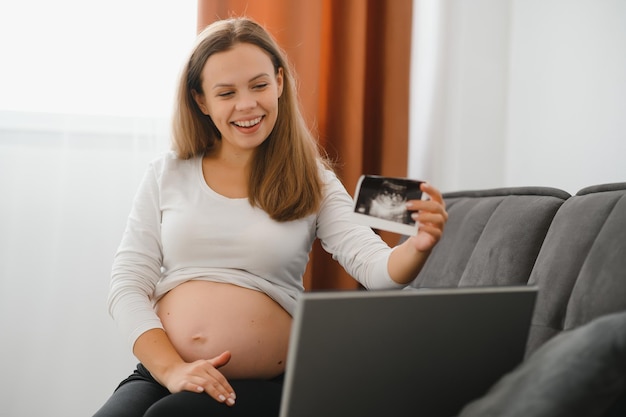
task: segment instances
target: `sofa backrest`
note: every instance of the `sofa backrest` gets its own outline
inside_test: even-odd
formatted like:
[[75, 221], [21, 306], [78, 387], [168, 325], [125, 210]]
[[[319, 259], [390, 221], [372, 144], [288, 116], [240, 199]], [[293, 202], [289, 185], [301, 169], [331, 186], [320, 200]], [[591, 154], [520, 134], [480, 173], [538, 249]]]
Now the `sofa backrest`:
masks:
[[449, 218], [441, 240], [433, 250], [422, 270], [412, 284], [414, 288], [427, 287], [482, 286], [527, 284], [528, 280], [543, 241], [555, 214], [570, 194], [558, 189], [543, 187], [519, 187], [449, 193], [444, 194]]
[[564, 203], [557, 212], [544, 241], [529, 279], [529, 284], [538, 285], [539, 291], [526, 352], [527, 357], [543, 343], [560, 332], [580, 326], [601, 315], [626, 309], [626, 183], [599, 185], [583, 189]]

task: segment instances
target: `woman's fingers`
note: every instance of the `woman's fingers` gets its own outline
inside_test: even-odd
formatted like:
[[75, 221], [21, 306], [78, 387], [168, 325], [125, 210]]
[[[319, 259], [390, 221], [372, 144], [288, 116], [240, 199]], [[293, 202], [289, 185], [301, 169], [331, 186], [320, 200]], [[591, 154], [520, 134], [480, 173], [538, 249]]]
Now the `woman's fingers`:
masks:
[[441, 204], [445, 207], [445, 203], [442, 196], [441, 192], [436, 188], [429, 183], [425, 182], [420, 185], [420, 187], [421, 191], [425, 193], [429, 196], [431, 200], [435, 201]]
[[447, 221], [448, 215], [445, 206], [445, 202], [439, 190], [427, 183], [421, 183], [421, 189], [424, 193], [428, 194], [429, 198], [425, 200], [411, 200], [407, 202], [407, 209], [416, 212], [412, 214], [417, 221], [416, 214], [421, 222], [432, 222], [443, 225]]
[[230, 352], [225, 352], [220, 355], [209, 360], [205, 361], [207, 366], [206, 370], [209, 377], [203, 386], [204, 390], [215, 399], [228, 405], [234, 405], [236, 396], [232, 387], [222, 373], [218, 371], [217, 367], [224, 366], [230, 359]]
[[208, 360], [208, 361], [213, 367], [218, 368], [219, 368], [225, 365], [230, 361], [231, 355], [229, 351], [226, 351], [221, 354], [213, 358]]
[[178, 391], [182, 390], [196, 392], [204, 392], [216, 400], [230, 406], [234, 405], [236, 397], [234, 390], [222, 373], [213, 365], [213, 361], [223, 366], [230, 358], [230, 353], [226, 353], [210, 360], [200, 360], [186, 365], [184, 370], [179, 373], [179, 387]]
[[413, 212], [411, 215], [414, 221], [418, 222], [418, 231], [417, 236], [411, 237], [414, 243], [416, 248], [421, 251], [429, 251], [439, 241], [448, 218], [448, 214], [445, 208], [445, 202], [439, 190], [427, 183], [422, 183], [420, 189], [430, 197], [425, 200], [412, 200], [407, 203], [407, 209]]
[[416, 212], [412, 214], [413, 220], [422, 224], [430, 224], [435, 225], [443, 229], [447, 220], [447, 216], [442, 213], [437, 213], [425, 211], [421, 211], [418, 213]]
[[228, 383], [224, 384], [216, 379], [207, 378], [201, 385], [197, 385], [202, 389], [198, 389], [198, 393], [204, 391], [213, 398], [218, 401], [226, 404], [230, 406], [235, 404], [236, 395]]

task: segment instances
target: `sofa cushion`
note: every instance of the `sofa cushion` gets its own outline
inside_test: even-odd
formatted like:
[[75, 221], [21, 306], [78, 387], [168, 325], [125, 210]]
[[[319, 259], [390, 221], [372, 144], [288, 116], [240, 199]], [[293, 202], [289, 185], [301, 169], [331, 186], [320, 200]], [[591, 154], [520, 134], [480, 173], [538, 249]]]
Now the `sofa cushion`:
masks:
[[559, 189], [544, 187], [514, 187], [506, 188], [448, 193], [444, 194], [449, 218], [442, 238], [434, 249], [412, 286], [416, 288], [427, 287], [513, 285], [526, 284], [542, 243], [556, 211], [571, 195]]
[[[603, 416], [613, 406], [612, 415], [623, 410], [623, 400], [626, 393], [626, 311], [598, 318], [574, 330], [565, 331], [542, 346], [513, 371], [505, 376], [483, 397], [472, 402], [463, 409], [459, 417], [523, 417], [540, 417]], [[622, 400], [616, 401], [621, 396]]]
[[528, 282], [540, 287], [528, 340], [527, 356], [546, 341], [561, 331], [572, 329], [602, 315], [626, 309], [626, 183], [600, 185], [583, 189], [564, 203], [557, 213], [548, 232]]

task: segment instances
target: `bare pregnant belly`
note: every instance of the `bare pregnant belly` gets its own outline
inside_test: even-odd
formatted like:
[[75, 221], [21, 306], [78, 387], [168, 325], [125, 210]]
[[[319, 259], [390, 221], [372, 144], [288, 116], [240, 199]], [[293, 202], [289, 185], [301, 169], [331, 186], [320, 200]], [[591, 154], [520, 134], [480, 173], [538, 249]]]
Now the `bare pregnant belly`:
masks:
[[166, 294], [157, 304], [157, 313], [161, 320], [171, 342], [185, 361], [190, 362], [201, 359], [210, 359], [227, 350], [231, 352], [231, 361], [219, 370], [228, 378], [271, 378], [284, 372], [292, 317], [279, 305], [263, 293], [229, 284], [200, 281], [189, 281], [178, 286]]

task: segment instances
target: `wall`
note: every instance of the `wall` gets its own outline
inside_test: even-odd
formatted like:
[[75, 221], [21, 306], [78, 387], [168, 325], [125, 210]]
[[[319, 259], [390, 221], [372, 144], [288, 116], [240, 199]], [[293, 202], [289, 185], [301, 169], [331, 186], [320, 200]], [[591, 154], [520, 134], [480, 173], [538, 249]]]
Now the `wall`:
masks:
[[[572, 193], [588, 185], [626, 180], [626, 165], [621, 160], [626, 150], [626, 110], [626, 56], [623, 51], [626, 40], [626, 2], [618, 0], [494, 0], [458, 1], [416, 0], [413, 63], [412, 108], [410, 175], [428, 179], [445, 191], [464, 189], [524, 185], [555, 186]], [[420, 13], [431, 16], [431, 28], [418, 27]], [[424, 55], [424, 43], [434, 52]]]
[[508, 164], [506, 184], [553, 184], [572, 192], [584, 186], [605, 182], [626, 181], [626, 92], [626, 2], [622, 0], [595, 0], [513, 1], [513, 19], [511, 31], [511, 43], [506, 160]]

